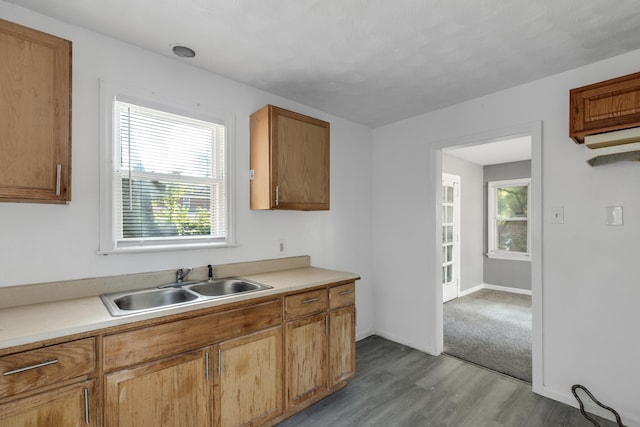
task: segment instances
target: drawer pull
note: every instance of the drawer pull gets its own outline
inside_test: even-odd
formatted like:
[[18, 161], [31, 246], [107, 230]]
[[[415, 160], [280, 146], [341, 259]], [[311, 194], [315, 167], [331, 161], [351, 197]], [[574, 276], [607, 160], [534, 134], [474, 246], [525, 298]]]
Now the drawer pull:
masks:
[[302, 304], [306, 304], [318, 301], [321, 299], [318, 297], [314, 297], [316, 298], [312, 298], [305, 300], [302, 301]]
[[9, 371], [3, 373], [3, 376], [7, 376], [23, 372], [30, 370], [35, 369], [46, 366], [51, 365], [58, 363], [58, 359], [54, 359], [37, 364]]
[[353, 290], [345, 290], [340, 292], [339, 291], [339, 296], [343, 296], [349, 294], [353, 292]]

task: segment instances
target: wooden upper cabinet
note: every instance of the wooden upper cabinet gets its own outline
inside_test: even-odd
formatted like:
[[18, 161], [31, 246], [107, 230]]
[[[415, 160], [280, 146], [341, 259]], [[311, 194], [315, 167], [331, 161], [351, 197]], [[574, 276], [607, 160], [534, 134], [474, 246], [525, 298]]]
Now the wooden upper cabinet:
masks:
[[0, 19], [0, 65], [0, 155], [3, 163], [0, 169], [0, 201], [55, 203], [64, 203], [71, 200], [71, 42]]
[[330, 123], [271, 105], [267, 105], [251, 115], [251, 148], [250, 167], [253, 174], [250, 186], [250, 209], [315, 210], [329, 210], [329, 190]]
[[640, 126], [640, 72], [570, 90], [570, 136], [576, 143], [583, 143], [585, 136]]

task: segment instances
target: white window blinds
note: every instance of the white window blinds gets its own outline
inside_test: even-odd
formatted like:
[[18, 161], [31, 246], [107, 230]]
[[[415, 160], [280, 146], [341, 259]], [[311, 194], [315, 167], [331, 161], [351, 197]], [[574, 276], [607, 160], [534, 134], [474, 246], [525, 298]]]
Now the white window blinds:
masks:
[[225, 164], [225, 125], [206, 121], [132, 104], [116, 99], [114, 113], [114, 139], [116, 160], [113, 186], [114, 194], [113, 230], [116, 246], [135, 246], [200, 241], [225, 241], [227, 236]]

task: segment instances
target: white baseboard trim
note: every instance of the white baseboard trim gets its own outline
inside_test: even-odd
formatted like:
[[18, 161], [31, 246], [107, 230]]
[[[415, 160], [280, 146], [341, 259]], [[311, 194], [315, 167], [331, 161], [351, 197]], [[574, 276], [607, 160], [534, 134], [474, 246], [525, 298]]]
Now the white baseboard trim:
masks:
[[356, 334], [356, 341], [360, 341], [361, 340], [370, 337], [368, 336], [376, 335], [375, 331], [373, 330], [368, 330], [366, 331], [360, 332]]
[[462, 291], [459, 292], [459, 297], [462, 297], [471, 294], [480, 290], [484, 288], [484, 284], [480, 284], [469, 289]]
[[458, 292], [460, 297], [465, 296], [478, 291], [482, 289], [488, 289], [527, 295], [532, 295], [532, 291], [524, 289], [495, 285], [484, 283], [481, 284], [466, 290]]
[[377, 330], [371, 335], [377, 335], [381, 337], [394, 342], [417, 350], [431, 355], [435, 355], [435, 351], [426, 347], [417, 345], [411, 342], [400, 337], [398, 337], [393, 334], [378, 330]]

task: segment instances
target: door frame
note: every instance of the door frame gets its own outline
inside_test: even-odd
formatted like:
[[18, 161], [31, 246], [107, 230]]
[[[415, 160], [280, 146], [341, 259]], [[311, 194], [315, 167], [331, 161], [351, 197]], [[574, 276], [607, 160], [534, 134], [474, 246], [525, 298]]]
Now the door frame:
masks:
[[461, 176], [443, 172], [442, 175], [443, 187], [445, 178], [454, 183], [454, 209], [453, 216], [454, 230], [453, 234], [454, 246], [454, 250], [453, 257], [454, 261], [453, 266], [453, 274], [456, 280], [456, 296], [450, 300], [459, 297], [460, 293], [460, 273], [461, 269], [460, 260], [461, 229], [460, 218], [461, 183]]
[[441, 213], [442, 187], [441, 183], [442, 169], [442, 153], [443, 149], [455, 147], [479, 145], [501, 139], [522, 136], [530, 136], [532, 153], [531, 160], [531, 199], [532, 205], [531, 216], [532, 294], [532, 391], [544, 395], [544, 383], [543, 298], [542, 265], [542, 121], [535, 121], [465, 136], [438, 141], [432, 146], [431, 169], [431, 182], [436, 183], [434, 203], [435, 207], [434, 242], [436, 257], [431, 298], [432, 309], [434, 314], [431, 332], [435, 338], [435, 354], [440, 355], [444, 349], [443, 328], [441, 223]]

